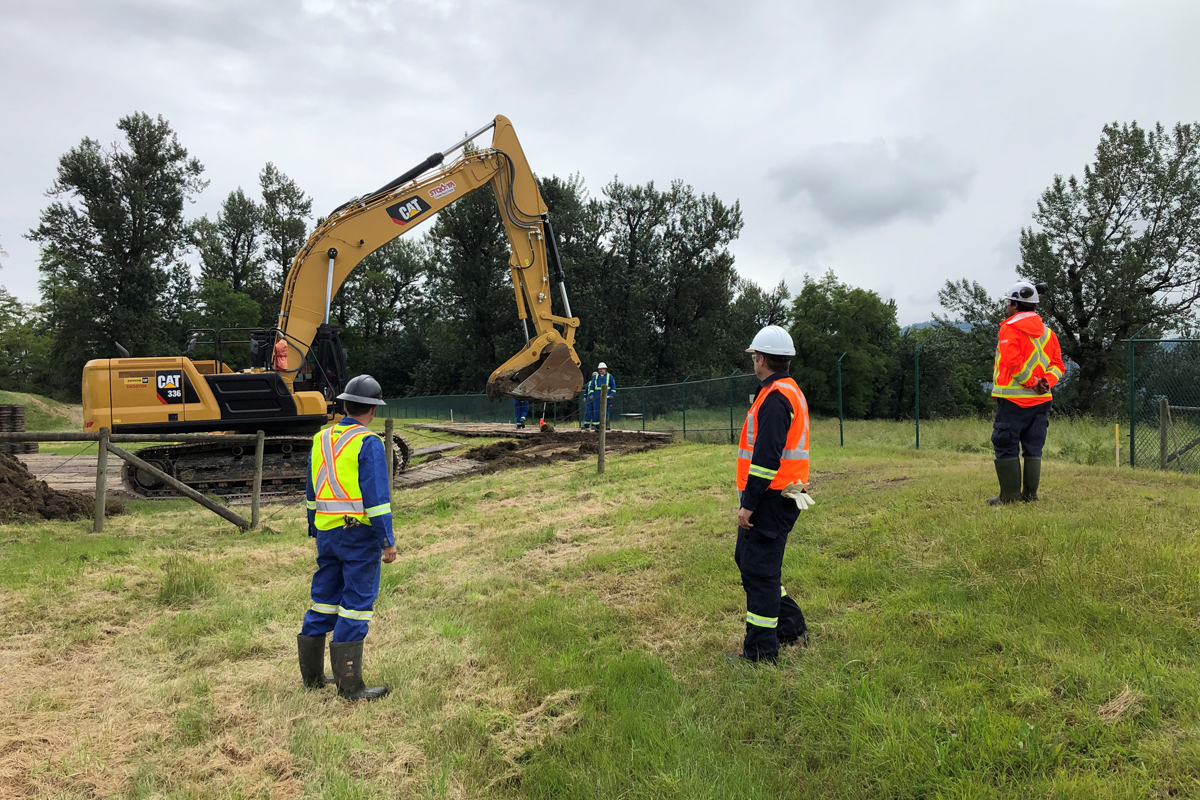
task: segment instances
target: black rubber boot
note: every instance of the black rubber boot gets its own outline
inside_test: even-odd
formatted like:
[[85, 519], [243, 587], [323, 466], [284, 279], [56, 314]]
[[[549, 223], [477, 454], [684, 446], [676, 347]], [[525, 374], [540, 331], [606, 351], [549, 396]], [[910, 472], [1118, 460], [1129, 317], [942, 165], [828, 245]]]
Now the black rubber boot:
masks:
[[1033, 458], [1025, 457], [1023, 467], [1023, 486], [1022, 497], [1025, 502], [1034, 502], [1038, 500], [1037, 490], [1040, 482], [1041, 458]]
[[988, 500], [989, 505], [1000, 505], [1022, 502], [1021, 487], [1022, 478], [1020, 458], [1014, 458], [995, 460], [995, 467], [1000, 487], [1000, 495]]
[[333, 675], [327, 675], [324, 671], [325, 635], [317, 636], [310, 636], [298, 635], [297, 639], [300, 670], [304, 686], [311, 689], [319, 689], [333, 682]]
[[340, 697], [348, 699], [370, 701], [378, 699], [388, 694], [389, 690], [387, 686], [366, 687], [361, 676], [363, 640], [352, 642], [330, 643], [330, 652], [333, 670]]

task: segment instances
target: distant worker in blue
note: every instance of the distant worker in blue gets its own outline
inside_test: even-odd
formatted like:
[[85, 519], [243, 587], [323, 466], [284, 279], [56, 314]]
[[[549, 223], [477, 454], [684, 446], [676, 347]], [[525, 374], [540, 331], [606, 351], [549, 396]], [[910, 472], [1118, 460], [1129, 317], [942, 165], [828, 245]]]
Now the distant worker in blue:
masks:
[[598, 372], [594, 372], [592, 377], [585, 385], [582, 391], [585, 399], [583, 419], [581, 426], [584, 429], [590, 429], [596, 425], [599, 419], [597, 410], [595, 382], [598, 377]]
[[530, 404], [528, 400], [514, 400], [514, 417], [517, 429], [523, 429], [530, 410]]
[[329, 647], [333, 678], [341, 697], [352, 700], [377, 700], [388, 693], [387, 686], [366, 687], [362, 678], [363, 645], [380, 585], [381, 563], [393, 563], [397, 556], [392, 527], [389, 460], [382, 439], [367, 428], [383, 403], [381, 385], [368, 374], [352, 378], [337, 399], [344, 401], [347, 415], [335, 425], [318, 433], [313, 440], [307, 494], [309, 535], [317, 539], [317, 567], [311, 585], [312, 608], [305, 614], [298, 640], [299, 663], [304, 687], [318, 689], [325, 685], [324, 654], [326, 633], [334, 633]]
[[606, 427], [610, 427], [608, 423], [608, 418], [611, 414], [612, 401], [616, 394], [616, 385], [615, 378], [608, 371], [607, 366], [604, 362], [600, 362], [597, 367], [596, 377], [593, 382], [597, 400], [596, 423], [600, 422], [600, 412], [604, 413]]

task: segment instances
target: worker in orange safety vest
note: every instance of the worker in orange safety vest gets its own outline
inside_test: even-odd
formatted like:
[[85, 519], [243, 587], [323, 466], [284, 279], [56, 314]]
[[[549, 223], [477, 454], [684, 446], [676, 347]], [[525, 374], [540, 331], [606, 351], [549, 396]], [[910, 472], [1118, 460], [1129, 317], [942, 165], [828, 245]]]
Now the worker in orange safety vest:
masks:
[[790, 361], [796, 351], [790, 335], [782, 327], [771, 325], [760, 330], [747, 351], [752, 354], [754, 372], [760, 383], [743, 426], [737, 458], [736, 477], [739, 499], [737, 542], [734, 554], [746, 596], [745, 634], [742, 651], [728, 654], [731, 660], [775, 662], [782, 644], [808, 644], [807, 629], [802, 610], [782, 585], [781, 569], [788, 536], [801, 512], [815, 505], [806, 491], [809, 478], [809, 416], [805, 397], [790, 375]]
[[[1044, 284], [1035, 285], [1022, 281], [1014, 285], [1006, 296], [1008, 316], [1001, 325], [994, 365], [992, 396], [997, 401], [992, 437], [996, 471], [1001, 493], [987, 502], [992, 505], [1036, 501], [1040, 477], [1042, 452], [1048, 429], [1048, 415], [1052, 402], [1051, 390], [1064, 376], [1065, 368], [1057, 336], [1044, 324], [1036, 309], [1040, 296], [1049, 288]], [[1023, 470], [1020, 456], [1024, 456]]]

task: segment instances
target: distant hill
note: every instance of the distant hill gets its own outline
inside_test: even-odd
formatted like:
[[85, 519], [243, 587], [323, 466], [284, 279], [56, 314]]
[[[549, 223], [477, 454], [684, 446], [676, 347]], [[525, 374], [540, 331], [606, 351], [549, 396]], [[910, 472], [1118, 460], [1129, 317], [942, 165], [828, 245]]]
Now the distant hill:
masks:
[[[933, 320], [912, 324], [901, 328], [901, 334], [911, 331], [924, 329], [932, 327], [938, 323]], [[963, 331], [969, 331], [971, 328], [971, 324], [965, 323], [958, 323], [954, 326]]]
[[0, 391], [0, 404], [25, 405], [25, 430], [38, 431], [82, 430], [82, 407], [78, 405], [69, 405], [38, 395], [18, 392]]

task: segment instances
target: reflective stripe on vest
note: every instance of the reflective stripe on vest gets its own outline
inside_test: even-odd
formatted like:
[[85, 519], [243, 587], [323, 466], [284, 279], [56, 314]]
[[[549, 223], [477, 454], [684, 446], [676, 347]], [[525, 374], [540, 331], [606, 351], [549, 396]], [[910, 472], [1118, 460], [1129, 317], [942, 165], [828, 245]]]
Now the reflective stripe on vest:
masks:
[[[1044, 372], [1054, 374], [1058, 379], [1062, 379], [1062, 371], [1052, 365], [1044, 350], [1052, 335], [1049, 327], [1045, 326], [1043, 332], [1038, 338], [1029, 337], [1033, 344], [1033, 350], [1019, 370], [1013, 374], [1010, 384], [1000, 383], [1000, 369], [1001, 353], [998, 345], [994, 363], [992, 396], [1002, 398], [1027, 397], [1048, 398], [1048, 395], [1022, 385], [1033, 378], [1035, 369], [1040, 366]], [[1029, 315], [1034, 312], [1024, 312]], [[1013, 319], [1025, 318], [1020, 316]]]
[[[809, 419], [806, 400], [794, 380], [789, 377], [774, 382], [760, 391], [747, 414], [738, 451], [736, 482], [739, 490], [744, 490], [750, 476], [770, 481], [770, 489], [782, 489], [795, 483], [807, 484], [809, 475], [809, 453], [808, 449]], [[779, 391], [786, 397], [791, 407], [791, 420], [779, 468], [772, 470], [752, 463], [754, 442], [754, 435], [757, 429], [757, 413], [768, 395], [774, 391]]]
[[[316, 499], [311, 506], [315, 512], [315, 525], [320, 530], [329, 530], [343, 525], [347, 516], [369, 526], [371, 516], [364, 507], [358, 480], [358, 456], [366, 436], [375, 435], [367, 428], [357, 424], [343, 428], [336, 426], [327, 429], [314, 436], [311, 470]], [[375, 517], [382, 513], [374, 506]], [[339, 437], [334, 441], [335, 434]]]

